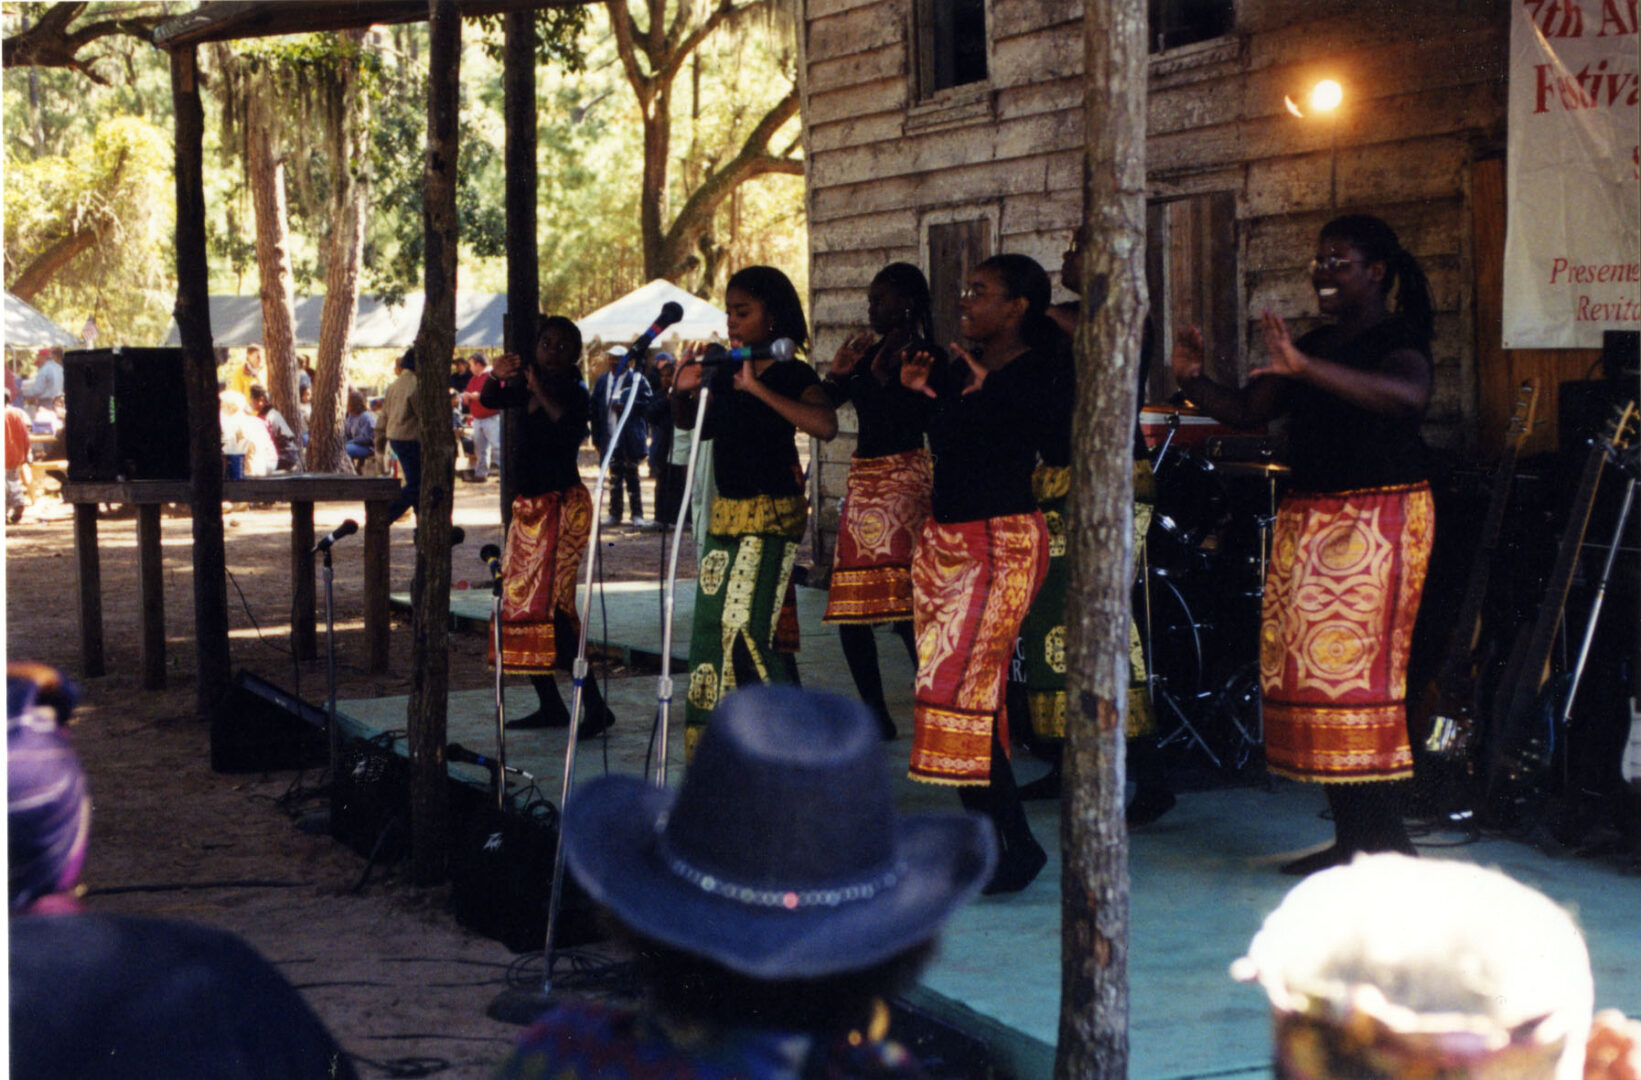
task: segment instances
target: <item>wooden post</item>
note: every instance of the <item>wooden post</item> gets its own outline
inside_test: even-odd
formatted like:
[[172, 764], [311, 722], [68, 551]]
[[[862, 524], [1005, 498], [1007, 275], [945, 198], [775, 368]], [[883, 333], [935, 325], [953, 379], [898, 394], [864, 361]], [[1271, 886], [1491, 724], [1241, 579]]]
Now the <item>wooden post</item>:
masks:
[[430, 0], [428, 132], [424, 190], [425, 276], [426, 300], [415, 346], [422, 475], [417, 517], [417, 558], [412, 591], [412, 665], [408, 723], [411, 766], [412, 879], [419, 884], [433, 884], [445, 879], [448, 857], [448, 802], [445, 758], [448, 682], [450, 551], [454, 449], [449, 420], [448, 375], [455, 340], [457, 123], [460, 56], [460, 14], [455, 0]]
[[217, 381], [208, 306], [208, 275], [202, 157], [204, 122], [198, 87], [196, 50], [191, 45], [171, 52], [171, 70], [175, 123], [176, 248], [178, 292], [174, 313], [184, 351], [190, 447], [194, 609], [197, 665], [196, 714], [207, 717], [228, 694], [231, 678], [228, 633], [224, 530], [221, 512], [223, 476]]
[[316, 614], [315, 560], [312, 551], [315, 543], [313, 502], [298, 501], [292, 502], [290, 543], [292, 586], [292, 624], [291, 637], [294, 654], [298, 660], [313, 660], [317, 655], [315, 622]]
[[151, 690], [163, 689], [166, 685], [163, 554], [161, 540], [161, 503], [148, 503], [138, 505], [137, 542], [138, 549], [142, 687]]
[[103, 644], [102, 605], [97, 520], [98, 504], [77, 502], [73, 504], [78, 599], [80, 610], [80, 652], [83, 675], [87, 678], [101, 677], [106, 671]]
[[390, 648], [390, 620], [388, 616], [391, 575], [391, 554], [388, 509], [391, 499], [366, 502], [364, 537], [365, 564], [364, 583], [365, 632], [367, 651], [367, 670], [372, 674], [385, 672], [388, 667]]
[[[536, 321], [540, 303], [536, 237], [537, 221], [537, 127], [534, 11], [513, 11], [504, 16], [505, 42], [504, 48], [505, 198], [508, 292], [505, 349], [528, 360], [533, 357]], [[519, 440], [511, 433], [518, 420], [518, 413], [511, 409], [503, 411], [502, 465], [500, 490], [502, 521], [510, 525], [514, 470], [511, 456]]]
[[1069, 708], [1062, 818], [1062, 992], [1055, 1073], [1058, 1080], [1126, 1077], [1128, 1068], [1128, 841], [1124, 813], [1124, 761], [1132, 575], [1132, 457], [1138, 355], [1147, 303], [1145, 284], [1145, 201], [1146, 5], [1140, 0], [1085, 5], [1085, 216], [1093, 241], [1084, 247], [1081, 317], [1076, 337], [1077, 376], [1069, 534], [1071, 567], [1067, 607]]

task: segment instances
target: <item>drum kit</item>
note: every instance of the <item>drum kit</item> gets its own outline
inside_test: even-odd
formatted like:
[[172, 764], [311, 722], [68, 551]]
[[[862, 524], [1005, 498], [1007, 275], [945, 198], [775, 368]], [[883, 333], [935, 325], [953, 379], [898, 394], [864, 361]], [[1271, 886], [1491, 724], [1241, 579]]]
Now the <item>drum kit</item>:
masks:
[[1144, 406], [1140, 419], [1157, 491], [1143, 543], [1136, 546], [1133, 607], [1146, 662], [1146, 682], [1158, 722], [1160, 745], [1180, 760], [1198, 754], [1213, 768], [1233, 776], [1257, 771], [1263, 760], [1258, 651], [1261, 606], [1272, 528], [1288, 467], [1277, 462], [1270, 438], [1233, 433], [1188, 405], [1164, 403]]

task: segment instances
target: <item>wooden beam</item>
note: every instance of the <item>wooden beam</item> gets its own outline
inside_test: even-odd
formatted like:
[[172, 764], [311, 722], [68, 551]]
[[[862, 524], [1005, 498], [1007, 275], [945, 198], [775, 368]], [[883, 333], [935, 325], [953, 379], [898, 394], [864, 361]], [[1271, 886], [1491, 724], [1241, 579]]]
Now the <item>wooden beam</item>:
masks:
[[[320, 32], [422, 21], [429, 17], [426, 0], [259, 0], [207, 0], [192, 11], [161, 24], [154, 33], [154, 43], [160, 48], [174, 50], [208, 42], [287, 34]], [[584, 0], [460, 0], [455, 6], [462, 17], [559, 7], [576, 7]]]
[[209, 716], [230, 691], [231, 665], [228, 632], [224, 529], [222, 517], [222, 446], [215, 360], [209, 313], [207, 245], [203, 171], [204, 118], [198, 87], [195, 49], [186, 46], [170, 53], [175, 126], [174, 140], [176, 205], [175, 247], [178, 291], [174, 314], [185, 356], [185, 378], [189, 421], [194, 605], [197, 668], [196, 711], [201, 718]]
[[149, 690], [163, 689], [166, 684], [165, 656], [164, 583], [161, 514], [162, 507], [158, 505], [138, 506], [138, 524], [137, 528], [141, 638], [141, 670], [142, 688]]

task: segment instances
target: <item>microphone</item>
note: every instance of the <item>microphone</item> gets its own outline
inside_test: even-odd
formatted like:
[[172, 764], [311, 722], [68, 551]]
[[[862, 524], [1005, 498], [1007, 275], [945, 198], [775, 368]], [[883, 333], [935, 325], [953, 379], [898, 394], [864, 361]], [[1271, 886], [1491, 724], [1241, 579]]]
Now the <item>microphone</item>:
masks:
[[496, 544], [487, 544], [480, 549], [479, 556], [480, 560], [485, 563], [491, 574], [492, 582], [499, 581], [502, 575], [500, 560], [501, 552]]
[[668, 301], [663, 305], [659, 314], [653, 323], [637, 337], [628, 349], [627, 358], [636, 361], [641, 361], [650, 345], [662, 331], [680, 321], [684, 313], [680, 304], [674, 301]]
[[705, 355], [697, 361], [703, 365], [734, 364], [752, 360], [772, 359], [780, 361], [789, 360], [795, 356], [797, 346], [791, 338], [779, 338], [765, 346], [757, 346], [729, 348], [716, 344], [709, 345]]
[[359, 527], [357, 522], [353, 519], [347, 519], [333, 531], [317, 543], [310, 554], [317, 554], [329, 551], [334, 543], [356, 533]]
[[489, 769], [493, 771], [500, 767], [499, 763], [494, 759], [470, 750], [458, 743], [449, 743], [446, 748], [446, 757], [448, 761], [453, 762], [472, 764]]

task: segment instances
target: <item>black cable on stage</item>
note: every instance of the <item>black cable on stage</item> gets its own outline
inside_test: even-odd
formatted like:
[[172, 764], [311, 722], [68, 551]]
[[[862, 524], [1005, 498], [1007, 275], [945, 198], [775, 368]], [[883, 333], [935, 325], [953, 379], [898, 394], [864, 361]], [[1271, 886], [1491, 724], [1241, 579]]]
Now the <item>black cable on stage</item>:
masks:
[[153, 893], [198, 890], [238, 888], [294, 888], [311, 887], [316, 883], [305, 881], [242, 879], [227, 879], [196, 882], [173, 882], [93, 887], [85, 891], [84, 896], [103, 896], [138, 893]]

